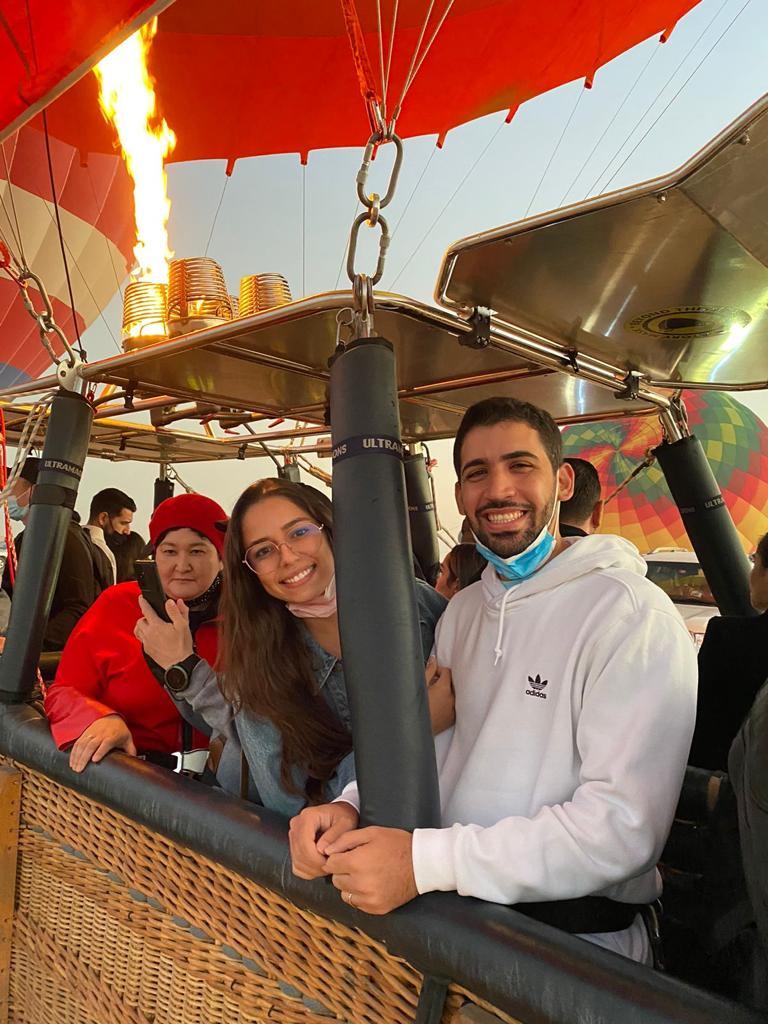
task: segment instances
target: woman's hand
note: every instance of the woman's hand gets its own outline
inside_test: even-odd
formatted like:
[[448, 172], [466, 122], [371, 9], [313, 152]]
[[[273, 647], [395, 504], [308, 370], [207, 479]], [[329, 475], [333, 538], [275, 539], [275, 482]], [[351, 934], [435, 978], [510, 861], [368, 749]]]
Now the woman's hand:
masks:
[[166, 622], [158, 616], [148, 602], [140, 595], [139, 602], [143, 616], [136, 624], [134, 632], [141, 643], [146, 654], [164, 670], [183, 661], [194, 652], [193, 640], [189, 626], [189, 610], [183, 600], [175, 601], [171, 599], [166, 601], [165, 609], [171, 621]]
[[425, 675], [432, 727], [432, 734], [436, 735], [447, 729], [455, 723], [455, 702], [451, 671], [438, 666], [436, 659], [433, 655], [427, 662], [425, 669]]
[[90, 761], [98, 764], [112, 749], [120, 749], [135, 757], [137, 753], [129, 728], [120, 716], [113, 714], [98, 719], [89, 725], [75, 742], [70, 751], [70, 768], [77, 773], [82, 772]]

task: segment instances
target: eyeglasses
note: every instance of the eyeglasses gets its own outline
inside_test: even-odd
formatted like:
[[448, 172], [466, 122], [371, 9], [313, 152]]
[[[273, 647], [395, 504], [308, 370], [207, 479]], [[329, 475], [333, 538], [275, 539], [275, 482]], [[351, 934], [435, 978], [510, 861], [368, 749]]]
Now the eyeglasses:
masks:
[[321, 547], [323, 526], [307, 522], [297, 524], [289, 531], [287, 540], [278, 544], [271, 542], [257, 542], [248, 548], [242, 561], [251, 571], [258, 575], [265, 575], [276, 571], [280, 564], [281, 558], [281, 548], [286, 547], [295, 554], [302, 554], [311, 556], [317, 553]]

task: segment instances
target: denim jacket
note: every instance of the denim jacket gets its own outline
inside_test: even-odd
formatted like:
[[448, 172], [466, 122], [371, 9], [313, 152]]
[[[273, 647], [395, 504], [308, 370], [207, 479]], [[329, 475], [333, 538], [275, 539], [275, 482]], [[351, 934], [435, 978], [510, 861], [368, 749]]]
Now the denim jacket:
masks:
[[[222, 788], [237, 795], [240, 790], [239, 751], [245, 754], [253, 785], [258, 792], [256, 799], [265, 806], [289, 816], [296, 814], [307, 803], [301, 795], [286, 792], [280, 780], [282, 745], [279, 730], [271, 721], [242, 710], [235, 714], [221, 695], [214, 670], [203, 660], [193, 670], [188, 688], [180, 694], [171, 693], [182, 714], [191, 711], [204, 719], [214, 732], [224, 735], [227, 741], [217, 777]], [[311, 652], [318, 689], [340, 722], [349, 730], [351, 722], [342, 662], [321, 647], [302, 623], [304, 641]], [[432, 651], [436, 624], [446, 605], [445, 599], [426, 583], [415, 581], [422, 646], [425, 660]], [[325, 797], [332, 801], [355, 776], [354, 755], [352, 751], [339, 764], [335, 773], [325, 785]], [[304, 779], [297, 766], [294, 776], [299, 788], [303, 789]]]

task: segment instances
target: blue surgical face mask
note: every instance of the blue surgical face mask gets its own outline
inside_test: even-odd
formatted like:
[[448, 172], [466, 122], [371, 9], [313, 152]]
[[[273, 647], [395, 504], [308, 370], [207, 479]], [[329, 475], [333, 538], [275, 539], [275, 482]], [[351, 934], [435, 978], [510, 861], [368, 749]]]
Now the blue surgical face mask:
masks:
[[9, 515], [12, 520], [22, 522], [26, 519], [30, 510], [29, 506], [23, 506], [19, 504], [14, 495], [8, 495], [7, 502]]
[[552, 514], [540, 533], [522, 552], [507, 558], [503, 558], [485, 546], [475, 536], [475, 546], [479, 553], [491, 563], [499, 576], [504, 587], [508, 588], [532, 576], [549, 558], [555, 545], [555, 535], [551, 532], [552, 525], [558, 521], [560, 501], [556, 499]]

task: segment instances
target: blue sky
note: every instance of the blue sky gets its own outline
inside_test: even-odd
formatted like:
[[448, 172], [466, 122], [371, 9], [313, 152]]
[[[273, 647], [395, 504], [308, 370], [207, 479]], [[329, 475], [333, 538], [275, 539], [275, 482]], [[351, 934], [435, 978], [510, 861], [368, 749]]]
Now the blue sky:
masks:
[[[705, 0], [678, 24], [665, 46], [649, 39], [599, 71], [591, 91], [576, 81], [523, 105], [510, 125], [503, 125], [504, 114], [490, 116], [450, 132], [442, 150], [436, 150], [434, 137], [407, 140], [402, 176], [388, 218], [394, 234], [381, 287], [430, 302], [442, 252], [457, 238], [648, 178], [677, 167], [768, 89], [768, 4], [763, 0]], [[170, 246], [180, 256], [196, 256], [206, 252], [221, 263], [231, 291], [236, 293], [240, 275], [276, 270], [288, 278], [294, 297], [347, 286], [340, 268], [356, 203], [354, 185], [361, 149], [314, 151], [304, 171], [295, 155], [240, 160], [227, 184], [222, 161], [169, 166]], [[131, 491], [141, 506], [137, 520], [143, 529], [150, 511], [153, 468], [130, 467], [90, 462], [85, 474], [79, 509], [100, 486], [118, 485]], [[244, 485], [269, 470], [260, 462], [182, 468], [190, 483], [230, 506]], [[121, 305], [117, 298], [85, 335], [90, 359], [112, 355], [119, 346]], [[438, 446], [438, 482], [443, 518], [452, 527], [456, 522], [447, 447]], [[768, 392], [740, 397], [768, 421]], [[374, 266], [374, 238], [362, 233], [360, 266]], [[383, 174], [387, 168], [373, 166], [372, 189]]]

